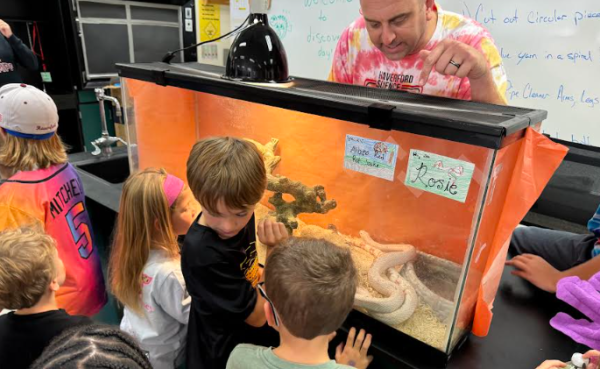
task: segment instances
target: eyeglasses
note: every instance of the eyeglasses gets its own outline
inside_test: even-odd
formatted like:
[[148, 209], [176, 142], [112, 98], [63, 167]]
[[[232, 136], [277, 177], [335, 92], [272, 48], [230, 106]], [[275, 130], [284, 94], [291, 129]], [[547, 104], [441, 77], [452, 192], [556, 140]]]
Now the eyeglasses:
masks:
[[279, 326], [279, 320], [278, 315], [272, 302], [267, 295], [265, 290], [264, 289], [263, 284], [264, 286], [264, 282], [260, 282], [257, 286], [258, 289], [260, 293], [263, 297], [270, 305], [273, 312], [276, 327], [277, 326]]

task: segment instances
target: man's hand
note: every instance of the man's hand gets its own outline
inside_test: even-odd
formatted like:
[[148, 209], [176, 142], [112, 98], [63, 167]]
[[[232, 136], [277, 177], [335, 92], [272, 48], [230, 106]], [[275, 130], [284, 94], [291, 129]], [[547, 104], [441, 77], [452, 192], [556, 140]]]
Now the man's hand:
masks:
[[356, 334], [356, 330], [353, 326], [349, 332], [346, 344], [340, 343], [337, 347], [335, 357], [337, 363], [354, 367], [360, 369], [366, 369], [373, 359], [373, 357], [367, 355], [371, 342], [372, 336], [361, 329], [357, 337]]
[[11, 37], [13, 33], [12, 32], [10, 25], [9, 25], [4, 21], [1, 18], [0, 20], [0, 33], [7, 39]]
[[542, 258], [538, 256], [530, 254], [523, 254], [517, 256], [506, 262], [506, 265], [515, 267], [517, 270], [512, 271], [511, 274], [518, 276], [527, 280], [539, 288], [547, 292], [556, 293], [556, 287], [559, 280], [563, 278], [563, 274], [552, 266]]
[[478, 80], [491, 74], [490, 73], [486, 59], [482, 53], [471, 46], [455, 40], [445, 39], [436, 45], [431, 51], [427, 50], [421, 50], [419, 56], [424, 62], [420, 78], [420, 84], [425, 85], [433, 68], [440, 74], [454, 76], [461, 78], [467, 77], [471, 81]]
[[260, 242], [266, 246], [269, 247], [275, 246], [281, 242], [289, 237], [288, 233], [283, 223], [273, 221], [272, 219], [266, 218], [260, 221], [257, 228], [257, 235]]
[[566, 366], [566, 364], [560, 361], [556, 360], [546, 360], [539, 366], [535, 369], [551, 369], [562, 368]]
[[502, 105], [506, 105], [506, 99], [499, 90], [495, 82], [487, 61], [483, 53], [471, 46], [455, 40], [445, 39], [436, 45], [431, 51], [427, 50], [421, 50], [419, 56], [424, 62], [419, 81], [420, 86], [425, 86], [433, 69], [443, 75], [455, 76], [461, 78], [467, 77], [469, 79], [471, 91], [471, 101], [478, 102]]

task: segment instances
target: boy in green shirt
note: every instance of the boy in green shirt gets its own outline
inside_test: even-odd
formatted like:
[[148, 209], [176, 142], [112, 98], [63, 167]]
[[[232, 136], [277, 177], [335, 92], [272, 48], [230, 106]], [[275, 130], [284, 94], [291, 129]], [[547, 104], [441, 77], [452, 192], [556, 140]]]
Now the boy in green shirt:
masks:
[[322, 369], [340, 369], [352, 367], [365, 369], [373, 359], [366, 354], [371, 343], [371, 335], [362, 330], [356, 336], [356, 330], [352, 327], [345, 345], [341, 344], [337, 347], [335, 361], [330, 359], [328, 353], [329, 343], [352, 308], [357, 284], [357, 274], [349, 250], [340, 248], [322, 239], [292, 238], [272, 250], [267, 259], [265, 270], [265, 282], [258, 285], [259, 290], [265, 299], [264, 308], [268, 324], [279, 332], [281, 344], [276, 349], [240, 343], [232, 352], [227, 365], [227, 369], [258, 368], [281, 369], [303, 368]]

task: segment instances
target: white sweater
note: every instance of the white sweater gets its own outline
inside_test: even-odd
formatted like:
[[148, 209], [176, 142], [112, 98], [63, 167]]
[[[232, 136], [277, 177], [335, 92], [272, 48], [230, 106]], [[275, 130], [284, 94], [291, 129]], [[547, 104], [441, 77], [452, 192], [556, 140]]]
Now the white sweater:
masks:
[[167, 257], [163, 251], [152, 250], [143, 271], [142, 299], [143, 315], [139, 315], [125, 306], [124, 315], [120, 327], [124, 331], [132, 335], [138, 340], [140, 347], [148, 353], [150, 361], [154, 369], [174, 369], [185, 356], [185, 345], [191, 298], [187, 292], [184, 279], [181, 270], [180, 260]]

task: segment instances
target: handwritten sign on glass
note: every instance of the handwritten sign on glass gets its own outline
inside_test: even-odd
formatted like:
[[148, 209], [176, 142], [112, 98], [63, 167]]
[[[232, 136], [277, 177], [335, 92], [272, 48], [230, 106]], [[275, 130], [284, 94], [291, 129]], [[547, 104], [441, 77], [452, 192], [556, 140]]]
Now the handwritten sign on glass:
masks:
[[393, 182], [398, 150], [398, 145], [391, 143], [374, 140], [351, 135], [346, 135], [344, 164], [344, 168], [391, 181]]
[[408, 167], [405, 183], [406, 185], [442, 196], [464, 203], [468, 193], [474, 170], [474, 164], [468, 162], [414, 149], [410, 151]]

